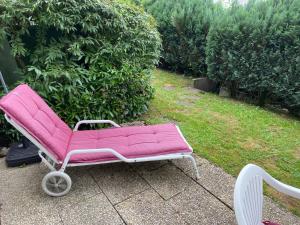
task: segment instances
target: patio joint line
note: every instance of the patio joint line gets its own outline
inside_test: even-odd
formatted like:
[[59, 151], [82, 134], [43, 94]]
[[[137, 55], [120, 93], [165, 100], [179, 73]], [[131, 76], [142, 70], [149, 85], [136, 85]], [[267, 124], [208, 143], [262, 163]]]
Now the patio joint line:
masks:
[[73, 207], [71, 206], [76, 205], [82, 203], [83, 201], [87, 201], [101, 194], [103, 194], [103, 192], [98, 192], [100, 193], [97, 193], [91, 196], [84, 198], [84, 199], [77, 202], [75, 202], [72, 204], [71, 204], [68, 206], [66, 207]]
[[[174, 163], [172, 164], [185, 174], [189, 177], [194, 181], [201, 187], [210, 194], [223, 204], [228, 208], [233, 211], [235, 210], [229, 205], [221, 199], [211, 191], [197, 181], [198, 180], [194, 178], [194, 175], [191, 176], [187, 173], [191, 171], [191, 169], [186, 171], [186, 172], [175, 164]], [[200, 172], [200, 177], [201, 175], [201, 170]], [[200, 165], [199, 165], [200, 167], [202, 166]]]
[[145, 189], [143, 189], [143, 190], [136, 193], [126, 198], [125, 199], [114, 204], [114, 206], [116, 206], [121, 203], [123, 203], [123, 202], [128, 200], [146, 191], [151, 189], [153, 187], [150, 186]]
[[184, 192], [186, 188], [183, 188], [185, 189], [181, 191], [168, 198], [164, 198], [166, 202], [167, 201], [168, 201], [173, 198], [179, 195], [183, 192]]
[[124, 219], [119, 212], [112, 203], [108, 197], [102, 189], [98, 183], [93, 175], [89, 170], [88, 172], [98, 187], [102, 192], [106, 198], [112, 206], [113, 208], [116, 212], [125, 225], [127, 225], [126, 221]]
[[[156, 171], [157, 170], [169, 164], [171, 164], [173, 163], [169, 160], [165, 160], [168, 161], [164, 164], [160, 165], [156, 168], [149, 169], [148, 172]], [[135, 172], [138, 173], [138, 172], [135, 167], [131, 164], [130, 165], [131, 169]], [[162, 161], [164, 161], [163, 159]]]
[[[142, 177], [139, 173], [137, 173], [149, 186], [148, 188], [143, 190], [138, 193], [134, 194], [133, 196], [129, 197], [126, 199], [120, 202], [115, 204], [116, 207], [117, 205], [122, 203], [123, 202], [136, 196], [142, 194], [142, 193], [147, 191], [148, 190], [152, 189], [158, 194], [160, 198], [162, 198], [163, 201], [166, 202], [172, 198], [182, 193], [182, 191], [178, 193], [167, 199], [163, 198], [147, 181], [147, 180]], [[175, 212], [174, 214], [176, 214], [181, 217], [186, 224], [184, 225], [190, 225], [190, 223], [189, 223], [183, 218], [182, 217], [182, 216], [180, 212], [176, 210], [171, 206], [172, 208]], [[163, 165], [159, 167], [165, 166], [166, 165]]]
[[[183, 188], [185, 189], [181, 191], [168, 198], [165, 198], [157, 191], [156, 190], [145, 178], [136, 171], [135, 172], [153, 189], [164, 201], [167, 201], [178, 195], [182, 193], [186, 188]], [[167, 163], [160, 166], [156, 169], [148, 170], [148, 172], [152, 172], [161, 168], [168, 166], [174, 166], [180, 170], [185, 175], [190, 178], [195, 182], [195, 180], [193, 179], [185, 173], [179, 168], [170, 160], [167, 160]], [[198, 184], [197, 181], [196, 184]]]
[[[64, 225], [64, 223], [62, 218], [59, 211], [58, 214], [58, 215], [60, 219], [62, 225]], [[1, 221], [0, 220], [0, 225], [1, 225]]]
[[160, 197], [165, 201], [165, 198], [161, 195], [160, 194], [146, 179], [141, 175], [137, 172], [135, 173], [137, 173], [140, 178], [141, 176], [141, 179], [145, 181], [150, 187], [151, 188], [156, 192], [159, 196]]
[[2, 209], [3, 203], [0, 202], [0, 225], [2, 224], [1, 222], [2, 220], [2, 216], [1, 218], [2, 214]]

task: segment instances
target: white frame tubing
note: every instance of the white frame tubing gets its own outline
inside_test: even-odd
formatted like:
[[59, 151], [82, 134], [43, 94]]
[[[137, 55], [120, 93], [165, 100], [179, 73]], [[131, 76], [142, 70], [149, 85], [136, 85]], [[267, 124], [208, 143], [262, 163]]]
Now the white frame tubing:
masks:
[[73, 131], [77, 131], [80, 125], [83, 124], [110, 124], [115, 127], [122, 127], [113, 121], [109, 120], [82, 120], [78, 122], [77, 122], [73, 130]]
[[43, 163], [52, 171], [56, 171], [55, 166], [55, 162], [54, 165], [49, 162], [42, 154], [43, 152], [39, 150], [38, 153]]
[[248, 164], [245, 170], [247, 170], [250, 168], [256, 172], [261, 175], [262, 179], [269, 185], [275, 189], [279, 192], [283, 193], [289, 196], [291, 196], [295, 198], [300, 199], [300, 189], [299, 189], [283, 183], [280, 181], [274, 178], [262, 168], [253, 164]]
[[[48, 151], [39, 143], [37, 139], [33, 137], [30, 133], [17, 123], [13, 120], [6, 114], [4, 115], [5, 119], [13, 126], [22, 134], [27, 138], [35, 145], [39, 148], [41, 152], [45, 153], [51, 160], [57, 164], [61, 163], [61, 162], [57, 160], [55, 156]], [[44, 157], [41, 159], [47, 160]], [[49, 169], [51, 169], [50, 166]], [[48, 166], [47, 163], [46, 165]]]
[[[66, 156], [63, 162], [57, 160], [56, 157], [44, 148], [35, 137], [34, 137], [25, 129], [13, 120], [7, 115], [5, 114], [6, 120], [27, 138], [40, 149], [39, 154], [41, 158], [43, 163], [52, 171], [59, 171], [63, 172], [68, 167], [82, 166], [91, 165], [105, 164], [119, 162], [133, 163], [137, 162], [154, 161], [164, 160], [179, 159], [183, 159], [185, 158], [190, 159], [194, 167], [197, 179], [199, 178], [199, 174], [196, 162], [193, 156], [192, 157], [192, 152], [186, 153], [181, 153], [169, 154], [157, 156], [144, 157], [136, 158], [127, 158], [122, 155], [113, 149], [109, 148], [95, 149], [79, 149], [70, 151]], [[76, 163], [69, 163], [70, 158], [74, 155], [80, 154], [99, 153], [105, 153], [103, 152], [110, 153], [115, 156], [118, 160], [104, 161], [100, 162]], [[82, 120], [77, 123], [73, 131], [77, 131], [79, 126], [82, 124], [91, 123], [109, 123], [115, 127], [119, 127], [121, 126], [110, 120]], [[192, 151], [192, 149], [183, 136], [179, 128], [176, 126], [181, 136], [188, 145]], [[55, 169], [55, 164], [62, 164], [59, 170]], [[52, 164], [47, 160], [47, 156], [52, 162]], [[46, 158], [44, 157], [42, 153], [46, 154]]]
[[[68, 166], [76, 166], [74, 165], [80, 166], [81, 163], [76, 164], [72, 163], [73, 164], [68, 164], [68, 163], [70, 159], [73, 155], [81, 154], [98, 153], [110, 153], [120, 160], [109, 161], [105, 161], [101, 163], [117, 162], [124, 161], [122, 162], [131, 163], [139, 162], [152, 161], [169, 160], [174, 159], [187, 158], [191, 160], [195, 169], [196, 173], [196, 177], [199, 178], [199, 174], [195, 159], [193, 157], [190, 153], [182, 153], [170, 154], [158, 156], [143, 157], [137, 158], [127, 158], [122, 155], [113, 149], [109, 148], [104, 148], [100, 149], [83, 149], [73, 150], [69, 152], [65, 158], [65, 159], [61, 168], [59, 170], [63, 172]], [[94, 163], [84, 163], [84, 165], [102, 164], [100, 163], [102, 162], [98, 162]]]
[[181, 137], [188, 146], [191, 151], [193, 152], [193, 149], [192, 148], [183, 135], [179, 127], [176, 125], [176, 127]]

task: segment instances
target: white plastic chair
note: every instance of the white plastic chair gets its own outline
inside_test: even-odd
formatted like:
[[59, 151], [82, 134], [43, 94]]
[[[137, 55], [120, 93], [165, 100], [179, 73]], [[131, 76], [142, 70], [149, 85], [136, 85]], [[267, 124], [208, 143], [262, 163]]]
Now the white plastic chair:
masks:
[[278, 191], [290, 196], [300, 199], [300, 189], [298, 189], [288, 185], [282, 183], [271, 176], [261, 168], [253, 164], [249, 164], [243, 168], [238, 177], [235, 185], [234, 194], [234, 208], [237, 221], [239, 225], [263, 225], [262, 221], [263, 203], [263, 181], [264, 181]]

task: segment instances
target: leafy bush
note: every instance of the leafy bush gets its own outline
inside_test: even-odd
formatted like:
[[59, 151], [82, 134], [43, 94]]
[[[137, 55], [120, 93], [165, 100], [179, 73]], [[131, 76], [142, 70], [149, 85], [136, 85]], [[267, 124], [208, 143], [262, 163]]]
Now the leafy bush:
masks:
[[206, 61], [208, 66], [208, 77], [223, 84], [228, 85], [234, 93], [238, 89], [242, 89], [252, 96], [257, 97], [260, 105], [264, 105], [265, 101], [279, 102], [283, 107], [287, 107], [290, 111], [295, 112], [300, 111], [300, 34], [300, 2], [296, 0], [283, 1], [273, 0], [268, 0], [264, 1], [251, 1], [245, 8], [237, 5], [232, 6], [225, 14], [214, 21], [209, 32], [206, 51], [207, 57]]
[[202, 75], [206, 76], [205, 50], [206, 38], [210, 25], [211, 21], [217, 14], [221, 12], [219, 5], [213, 4], [213, 0], [147, 0], [143, 2], [146, 9], [149, 12], [157, 19], [158, 27], [162, 37], [163, 49], [161, 63], [162, 67], [177, 71], [191, 74], [197, 76]]
[[127, 4], [111, 0], [104, 1], [94, 0], [79, 0], [29, 1], [25, 0], [15, 1], [6, 0], [0, 2], [0, 40], [7, 37], [11, 46], [12, 52], [25, 75], [25, 81], [41, 94], [55, 111], [68, 123], [72, 125], [81, 119], [93, 118], [98, 119], [104, 118], [119, 121], [130, 120], [146, 111], [153, 92], [149, 80], [151, 70], [158, 61], [160, 50], [160, 41], [155, 22], [151, 16], [145, 13], [142, 9], [131, 4]]

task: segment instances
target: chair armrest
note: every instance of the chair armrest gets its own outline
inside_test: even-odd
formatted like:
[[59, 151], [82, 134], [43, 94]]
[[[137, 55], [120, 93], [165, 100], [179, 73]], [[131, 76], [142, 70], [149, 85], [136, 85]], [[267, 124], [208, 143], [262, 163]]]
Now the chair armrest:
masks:
[[293, 187], [289, 185], [283, 183], [272, 177], [268, 174], [264, 177], [265, 182], [267, 183], [275, 189], [280, 192], [298, 199], [300, 199], [300, 189]]
[[109, 148], [103, 148], [99, 149], [78, 149], [69, 151], [64, 160], [64, 161], [60, 170], [63, 171], [64, 171], [67, 166], [68, 163], [71, 157], [71, 156], [81, 154], [85, 154], [102, 153], [107, 152], [112, 154], [121, 160], [125, 162], [132, 162], [133, 160], [125, 157], [113, 149]]
[[284, 194], [291, 196], [295, 198], [300, 199], [300, 189], [291, 186], [283, 183], [279, 181], [266, 172], [265, 170], [255, 165], [249, 164], [245, 167], [251, 168], [252, 173], [255, 173], [263, 177], [261, 178], [269, 185], [278, 191]]
[[113, 121], [109, 120], [83, 120], [78, 122], [77, 123], [74, 128], [73, 131], [77, 131], [78, 129], [81, 124], [110, 124], [115, 127], [122, 127]]

